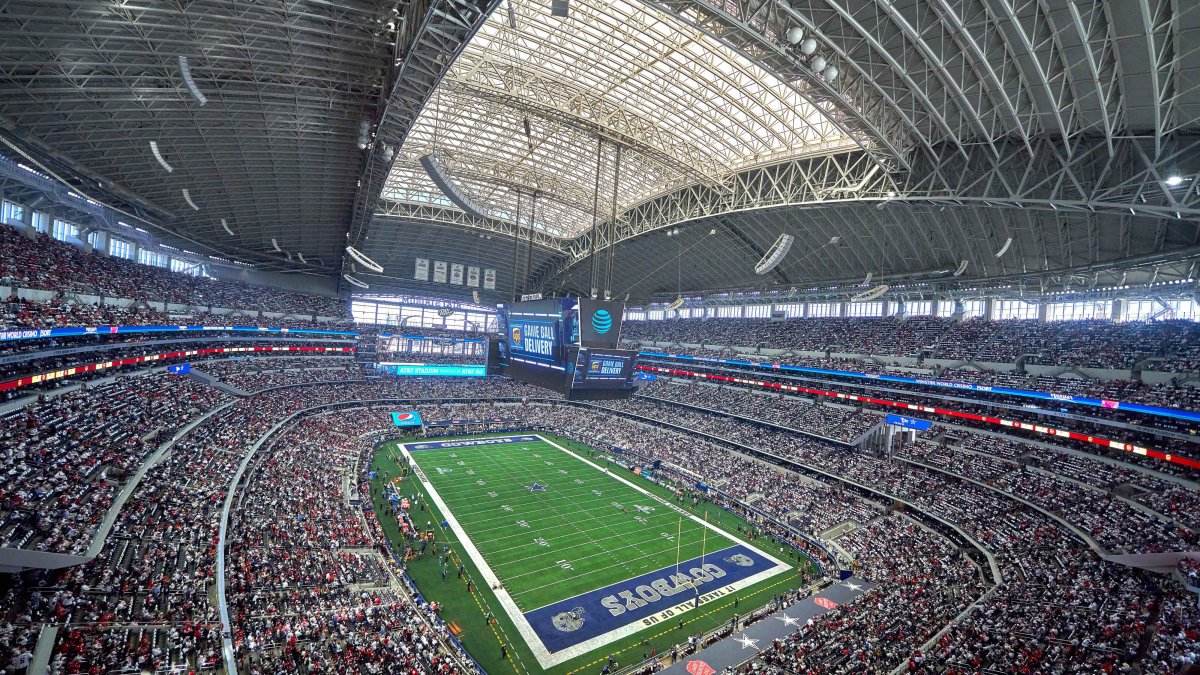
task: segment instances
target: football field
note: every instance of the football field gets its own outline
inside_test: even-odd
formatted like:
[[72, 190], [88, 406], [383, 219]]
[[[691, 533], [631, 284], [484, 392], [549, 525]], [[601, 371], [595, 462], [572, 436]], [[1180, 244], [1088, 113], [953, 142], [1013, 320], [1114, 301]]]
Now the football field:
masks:
[[790, 565], [740, 540], [635, 483], [624, 471], [615, 471], [535, 434], [492, 438], [444, 439], [405, 443], [401, 447], [428, 495], [481, 575], [543, 669], [554, 666], [662, 622], [674, 622], [688, 612], [793, 569]]

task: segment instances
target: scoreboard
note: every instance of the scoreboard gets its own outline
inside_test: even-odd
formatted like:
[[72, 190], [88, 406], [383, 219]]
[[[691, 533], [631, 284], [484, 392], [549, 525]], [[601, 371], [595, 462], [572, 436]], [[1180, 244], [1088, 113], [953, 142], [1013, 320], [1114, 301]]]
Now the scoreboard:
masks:
[[581, 298], [561, 298], [518, 303], [499, 307], [501, 337], [497, 344], [499, 360], [496, 370], [515, 379], [573, 396], [578, 394], [585, 399], [587, 390], [633, 390], [636, 352], [618, 349], [624, 303]]

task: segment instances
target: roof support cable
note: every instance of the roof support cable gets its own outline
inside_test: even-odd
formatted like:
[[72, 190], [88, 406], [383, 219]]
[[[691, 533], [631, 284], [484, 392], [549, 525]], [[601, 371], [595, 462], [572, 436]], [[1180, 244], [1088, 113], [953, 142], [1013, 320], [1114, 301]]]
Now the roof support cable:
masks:
[[589, 287], [591, 297], [597, 297], [598, 287], [596, 248], [597, 243], [599, 219], [598, 211], [603, 143], [602, 137], [597, 136], [596, 168], [593, 198], [592, 226], [590, 238], [589, 253], [591, 266]]
[[615, 262], [615, 245], [617, 233], [617, 211], [618, 189], [620, 182], [622, 147], [617, 143], [616, 150], [611, 207], [611, 216], [608, 223], [609, 231], [607, 264], [605, 286], [605, 299], [611, 299], [613, 266]]
[[517, 190], [517, 206], [513, 234], [513, 256], [511, 269], [512, 287], [512, 295], [511, 302], [515, 303], [518, 299], [517, 286], [520, 245], [520, 225], [522, 209], [522, 203], [523, 191]]
[[537, 191], [535, 190], [532, 196], [532, 201], [530, 222], [527, 240], [526, 260], [524, 273], [525, 275], [522, 286], [526, 289], [525, 292], [529, 292], [529, 283], [532, 279], [532, 257], [534, 234], [534, 226], [536, 217]]

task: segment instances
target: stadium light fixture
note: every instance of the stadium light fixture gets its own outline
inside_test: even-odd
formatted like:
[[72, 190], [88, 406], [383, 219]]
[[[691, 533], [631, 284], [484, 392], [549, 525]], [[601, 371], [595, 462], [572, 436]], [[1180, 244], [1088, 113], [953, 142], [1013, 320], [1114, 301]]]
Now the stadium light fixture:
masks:
[[1176, 187], [1182, 184], [1183, 180], [1182, 176], [1175, 174], [1171, 174], [1173, 175], [1168, 176], [1165, 181], [1168, 186], [1172, 187]]
[[793, 26], [786, 32], [786, 39], [790, 44], [795, 45], [801, 42], [804, 37], [804, 29], [799, 26]]
[[800, 49], [801, 53], [807, 56], [813, 54], [817, 48], [817, 44], [816, 40], [810, 37], [811, 38], [804, 39], [800, 44]]

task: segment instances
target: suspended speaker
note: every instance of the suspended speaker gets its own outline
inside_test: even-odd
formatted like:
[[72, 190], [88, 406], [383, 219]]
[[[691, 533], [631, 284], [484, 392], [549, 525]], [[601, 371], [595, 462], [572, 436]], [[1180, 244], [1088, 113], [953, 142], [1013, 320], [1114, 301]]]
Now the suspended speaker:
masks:
[[794, 241], [794, 236], [782, 233], [755, 267], [755, 272], [759, 275], [765, 275], [777, 266], [787, 254]]
[[448, 199], [462, 210], [474, 217], [484, 219], [488, 218], [488, 209], [477, 204], [460, 187], [456, 185], [444, 171], [437, 156], [433, 154], [428, 154], [420, 157], [420, 162], [425, 171], [441, 191]]
[[962, 260], [953, 275], [955, 277], [961, 276], [966, 270], [969, 264], [969, 260]]
[[352, 246], [348, 245], [345, 249], [346, 253], [355, 261], [376, 274], [380, 274], [384, 271], [382, 267], [364, 254]]
[[342, 276], [347, 282], [357, 287], [364, 289], [368, 289], [369, 285], [361, 281], [347, 273]]
[[887, 292], [891, 288], [885, 284], [855, 295], [851, 298], [851, 302], [859, 302], [877, 299]]
[[667, 307], [667, 311], [673, 311], [679, 309], [684, 303], [684, 299], [680, 296], [679, 296]]
[[1013, 241], [1013, 237], [1008, 237], [1002, 247], [994, 254], [995, 258], [999, 258], [1003, 256], [1009, 249]]

